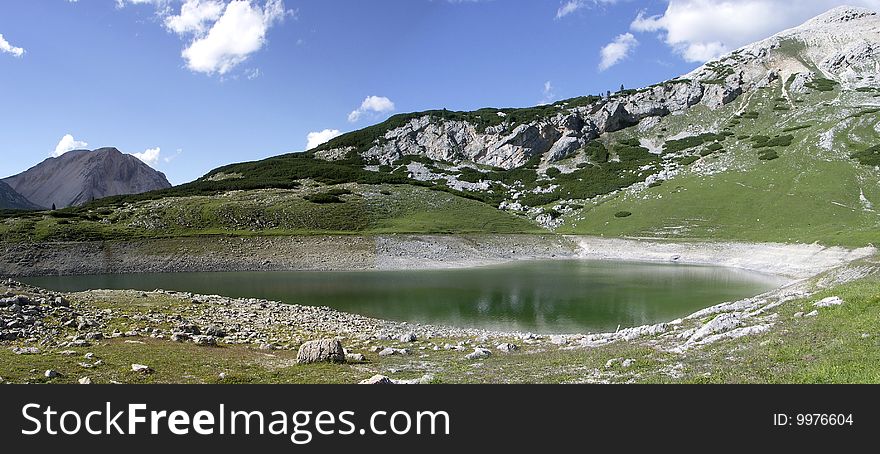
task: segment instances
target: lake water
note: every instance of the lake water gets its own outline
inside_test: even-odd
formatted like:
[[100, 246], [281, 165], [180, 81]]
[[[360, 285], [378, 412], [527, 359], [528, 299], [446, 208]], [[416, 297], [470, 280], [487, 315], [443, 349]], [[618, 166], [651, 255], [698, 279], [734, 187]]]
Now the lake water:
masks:
[[597, 261], [556, 260], [519, 262], [502, 265], [465, 269], [414, 271], [192, 273], [46, 277], [24, 279], [27, 283], [58, 291], [73, 292], [91, 289], [133, 289], [146, 291], [160, 289], [239, 297], [252, 297], [306, 305], [328, 306], [343, 311], [384, 319], [509, 331], [513, 330], [549, 333], [599, 332], [672, 320], [710, 306], [755, 295], [779, 286], [784, 281], [772, 276], [728, 268], [667, 264]]

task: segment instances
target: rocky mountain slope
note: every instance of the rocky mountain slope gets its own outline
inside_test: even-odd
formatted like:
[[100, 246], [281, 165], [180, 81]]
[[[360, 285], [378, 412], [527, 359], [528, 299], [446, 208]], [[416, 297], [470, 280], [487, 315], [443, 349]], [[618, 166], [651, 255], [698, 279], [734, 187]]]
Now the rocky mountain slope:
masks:
[[0, 209], [25, 210], [39, 209], [39, 207], [29, 201], [24, 197], [16, 192], [8, 185], [0, 180]]
[[114, 148], [103, 148], [94, 151], [82, 150], [71, 151], [55, 158], [50, 158], [22, 173], [2, 180], [29, 200], [43, 207], [50, 207], [54, 205], [59, 208], [81, 205], [90, 201], [110, 196], [126, 194], [135, 194], [172, 187], [162, 173], [152, 169], [134, 156], [124, 154]]
[[390, 164], [406, 156], [424, 156], [433, 160], [457, 164], [465, 162], [509, 169], [523, 166], [531, 157], [540, 156], [543, 162], [555, 162], [570, 156], [601, 135], [644, 123], [652, 123], [665, 116], [680, 114], [699, 104], [716, 110], [746, 94], [767, 86], [775, 80], [792, 78], [793, 90], [803, 91], [809, 82], [826, 78], [846, 84], [847, 88], [876, 86], [880, 72], [880, 19], [875, 12], [866, 9], [842, 7], [830, 11], [802, 25], [708, 63], [686, 76], [639, 90], [626, 90], [606, 98], [584, 97], [532, 109], [485, 109], [470, 113], [437, 111], [399, 116], [382, 125], [342, 136], [318, 148], [315, 156], [330, 160], [342, 158], [353, 152], [376, 164]]
[[[488, 108], [466, 113], [442, 110], [396, 115], [379, 124], [343, 135], [310, 151], [220, 167], [194, 182], [163, 191], [96, 202], [82, 210], [82, 225], [9, 221], [0, 226], [0, 236], [42, 239], [61, 231], [66, 239], [113, 229], [150, 237], [168, 232], [331, 233], [439, 233], [527, 231], [535, 225], [559, 233], [664, 238], [701, 238], [754, 241], [805, 242], [853, 246], [880, 243], [880, 214], [873, 208], [880, 199], [880, 15], [868, 9], [842, 7], [710, 62], [681, 77], [651, 86], [602, 96], [587, 96], [530, 108]], [[36, 203], [47, 203], [23, 193]], [[448, 214], [465, 208], [466, 214]]]

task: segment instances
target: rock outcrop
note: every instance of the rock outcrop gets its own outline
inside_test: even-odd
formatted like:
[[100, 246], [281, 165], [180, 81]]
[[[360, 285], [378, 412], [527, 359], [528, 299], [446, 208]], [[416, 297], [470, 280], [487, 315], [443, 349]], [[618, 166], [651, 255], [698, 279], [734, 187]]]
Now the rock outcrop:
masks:
[[[471, 121], [444, 118], [434, 112], [414, 117], [401, 126], [390, 128], [369, 146], [355, 150], [370, 161], [389, 164], [405, 156], [423, 156], [433, 160], [456, 163], [469, 162], [507, 169], [520, 167], [535, 156], [541, 156], [544, 163], [556, 162], [583, 148], [587, 142], [603, 134], [684, 111], [698, 104], [717, 110], [743, 95], [781, 78], [795, 91], [801, 91], [814, 78], [826, 78], [853, 88], [880, 83], [880, 16], [865, 8], [839, 7], [801, 25], [707, 63], [689, 74], [664, 83], [638, 90], [627, 90], [601, 98], [593, 98], [589, 104], [558, 102], [537, 118], [524, 122], [507, 119], [500, 124], [483, 128]], [[331, 160], [343, 159], [354, 149], [349, 146], [334, 147], [332, 141], [315, 153], [318, 158]], [[508, 116], [505, 112], [486, 109], [489, 115]]]
[[22, 173], [2, 180], [17, 192], [36, 205], [48, 208], [54, 205], [58, 208], [81, 205], [90, 201], [110, 196], [142, 193], [171, 187], [165, 175], [153, 169], [134, 156], [122, 153], [114, 148], [102, 148], [94, 151], [82, 150], [70, 151], [57, 158], [50, 158]]

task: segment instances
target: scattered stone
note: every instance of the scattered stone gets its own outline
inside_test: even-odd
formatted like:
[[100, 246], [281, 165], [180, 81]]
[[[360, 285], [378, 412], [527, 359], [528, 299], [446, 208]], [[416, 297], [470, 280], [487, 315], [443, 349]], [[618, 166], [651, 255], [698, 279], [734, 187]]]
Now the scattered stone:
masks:
[[202, 334], [201, 330], [197, 325], [189, 323], [184, 323], [186, 324], [181, 324], [176, 327], [176, 330], [180, 332], [192, 335], [198, 335]]
[[568, 341], [567, 337], [559, 335], [555, 335], [550, 337], [550, 342], [556, 345], [564, 345], [568, 344], [569, 341]]
[[92, 368], [94, 367], [93, 364], [84, 362], [82, 362], [78, 365], [84, 368]]
[[621, 366], [621, 367], [626, 369], [627, 368], [631, 367], [635, 362], [633, 359], [626, 359], [622, 361]]
[[79, 384], [86, 385], [92, 384], [92, 380], [88, 377], [83, 377], [78, 380], [78, 382]]
[[59, 376], [60, 375], [57, 371], [49, 369], [45, 371], [44, 376], [47, 378], [54, 378]]
[[477, 347], [473, 352], [465, 356], [465, 359], [472, 360], [479, 359], [483, 359], [491, 356], [491, 352], [489, 349]]
[[213, 336], [203, 335], [197, 335], [193, 337], [193, 341], [196, 345], [201, 346], [208, 346], [212, 347], [217, 346], [217, 340]]
[[12, 347], [12, 352], [17, 355], [35, 355], [40, 353], [39, 349], [35, 347]]
[[77, 355], [77, 352], [73, 350], [66, 350], [59, 352], [60, 355], [65, 356], [72, 356]]
[[400, 355], [402, 356], [411, 354], [408, 349], [401, 349], [389, 347], [385, 348], [379, 352], [379, 356], [387, 356]]
[[180, 332], [176, 332], [171, 335], [171, 340], [175, 342], [185, 342], [189, 340], [190, 340], [190, 336], [188, 334]]
[[134, 372], [146, 375], [151, 373], [154, 372], [153, 369], [146, 365], [138, 364], [132, 364], [130, 369]]
[[795, 318], [800, 318], [804, 316], [805, 314], [804, 312], [800, 311], [793, 314], [794, 319]]
[[227, 332], [220, 328], [215, 326], [208, 326], [204, 331], [205, 335], [213, 336], [218, 338], [222, 338], [227, 336]]
[[261, 350], [274, 350], [277, 348], [273, 345], [268, 343], [264, 343], [259, 346], [260, 351]]
[[417, 338], [416, 334], [412, 332], [408, 332], [408, 333], [402, 335], [397, 339], [401, 342], [407, 343], [416, 342]]
[[519, 347], [514, 344], [510, 343], [501, 343], [496, 346], [496, 349], [503, 352], [508, 353], [518, 350]]
[[370, 378], [358, 383], [364, 385], [383, 384], [395, 384], [389, 377], [382, 375], [377, 374]]
[[359, 353], [348, 353], [350, 354], [346, 354], [346, 362], [350, 362], [357, 363], [364, 362], [366, 359], [364, 355]]
[[616, 363], [622, 360], [619, 358], [614, 358], [607, 361], [604, 366], [605, 369], [609, 369], [613, 367], [615, 363]]
[[845, 302], [840, 298], [835, 296], [826, 298], [814, 303], [813, 306], [819, 308], [823, 308], [841, 305]]
[[95, 356], [95, 354], [90, 352], [88, 354], [87, 352], [84, 356], [85, 359], [89, 359], [89, 360], [94, 358]]
[[337, 340], [333, 339], [322, 339], [320, 340], [314, 340], [306, 342], [300, 346], [297, 356], [297, 362], [303, 364], [323, 362], [330, 362], [341, 363], [345, 362], [345, 353], [341, 343]]
[[814, 317], [818, 315], [819, 314], [817, 310], [814, 310], [804, 315], [804, 317]]
[[226, 378], [227, 376], [226, 372], [221, 372], [218, 376], [221, 380]]

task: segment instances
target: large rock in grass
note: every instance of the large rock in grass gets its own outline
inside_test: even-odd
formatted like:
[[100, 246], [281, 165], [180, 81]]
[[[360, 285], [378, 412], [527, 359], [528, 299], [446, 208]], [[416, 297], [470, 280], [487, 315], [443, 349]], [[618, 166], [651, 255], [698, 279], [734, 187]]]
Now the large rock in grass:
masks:
[[297, 356], [297, 362], [303, 364], [326, 362], [341, 363], [345, 363], [345, 353], [341, 343], [337, 340], [333, 339], [323, 339], [305, 342], [299, 349]]

